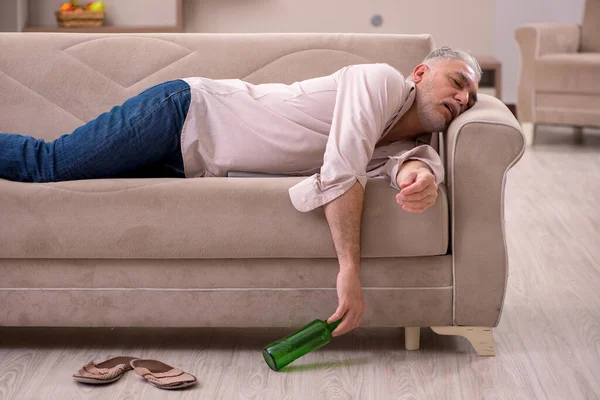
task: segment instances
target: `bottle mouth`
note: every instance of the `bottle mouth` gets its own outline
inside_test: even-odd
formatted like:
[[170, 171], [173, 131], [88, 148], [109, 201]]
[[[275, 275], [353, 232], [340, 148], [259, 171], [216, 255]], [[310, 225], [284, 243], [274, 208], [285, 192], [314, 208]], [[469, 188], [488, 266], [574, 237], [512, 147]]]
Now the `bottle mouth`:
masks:
[[267, 349], [264, 349], [263, 352], [263, 357], [268, 366], [274, 371], [276, 371], [278, 370], [274, 359]]

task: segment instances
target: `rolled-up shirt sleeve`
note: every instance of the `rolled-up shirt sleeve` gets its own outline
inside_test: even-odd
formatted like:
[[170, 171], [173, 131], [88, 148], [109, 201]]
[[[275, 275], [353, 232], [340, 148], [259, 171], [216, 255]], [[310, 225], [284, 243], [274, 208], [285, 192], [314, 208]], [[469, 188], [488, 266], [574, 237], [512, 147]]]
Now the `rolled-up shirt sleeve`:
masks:
[[393, 156], [389, 156], [389, 160], [381, 167], [369, 175], [374, 177], [381, 176], [390, 180], [390, 185], [395, 189], [400, 190], [397, 184], [396, 179], [398, 173], [401, 165], [405, 162], [411, 160], [418, 160], [424, 162], [431, 170], [435, 178], [435, 181], [438, 185], [444, 181], [444, 168], [439, 154], [429, 145], [420, 145], [409, 150], [403, 151]]
[[372, 156], [375, 146], [387, 123], [401, 107], [405, 97], [405, 88], [404, 77], [392, 67], [386, 64], [368, 64], [366, 65], [355, 65], [344, 68], [334, 75], [338, 82], [338, 86], [332, 123], [320, 172], [302, 181], [289, 189], [291, 201], [297, 210], [307, 212], [338, 198], [358, 181], [364, 188], [367, 182], [366, 168]]

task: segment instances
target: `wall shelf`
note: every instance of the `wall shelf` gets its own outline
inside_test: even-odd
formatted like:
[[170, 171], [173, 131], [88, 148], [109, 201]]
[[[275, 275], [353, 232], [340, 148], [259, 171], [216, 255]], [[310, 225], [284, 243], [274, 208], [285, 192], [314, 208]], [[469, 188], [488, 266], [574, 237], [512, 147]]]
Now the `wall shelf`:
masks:
[[95, 28], [60, 28], [53, 26], [49, 26], [45, 27], [41, 26], [26, 26], [23, 30], [23, 32], [55, 32], [78, 33], [154, 33], [177, 33], [183, 31], [181, 27], [173, 26], [155, 26], [141, 27], [133, 26], [126, 27], [112, 26], [106, 26]]
[[183, 8], [182, 4], [183, 0], [175, 0], [176, 12], [176, 21], [174, 25], [155, 25], [135, 26], [137, 25], [125, 26], [109, 26], [111, 25], [94, 28], [60, 28], [56, 25], [38, 26], [25, 25], [22, 30], [24, 32], [53, 32], [76, 33], [178, 33], [183, 32]]

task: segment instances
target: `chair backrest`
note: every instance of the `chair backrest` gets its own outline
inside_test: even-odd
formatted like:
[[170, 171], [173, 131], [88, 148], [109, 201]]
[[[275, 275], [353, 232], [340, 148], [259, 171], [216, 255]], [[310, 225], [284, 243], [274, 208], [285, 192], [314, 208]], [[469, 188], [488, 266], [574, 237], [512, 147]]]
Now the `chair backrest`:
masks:
[[581, 45], [580, 50], [582, 52], [600, 52], [600, 0], [587, 0], [586, 2], [582, 27]]

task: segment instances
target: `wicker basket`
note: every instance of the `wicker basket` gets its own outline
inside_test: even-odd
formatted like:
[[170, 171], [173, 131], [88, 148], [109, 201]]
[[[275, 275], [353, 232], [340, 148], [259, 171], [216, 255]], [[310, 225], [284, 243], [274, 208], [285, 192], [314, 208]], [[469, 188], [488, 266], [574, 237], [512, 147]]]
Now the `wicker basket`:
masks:
[[56, 16], [59, 28], [78, 28], [101, 27], [103, 24], [105, 15], [104, 11], [83, 11], [79, 12], [71, 11], [64, 12], [60, 11], [56, 11]]

